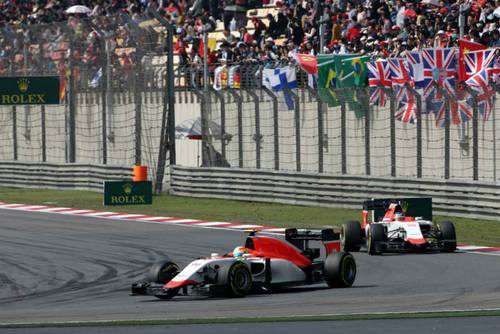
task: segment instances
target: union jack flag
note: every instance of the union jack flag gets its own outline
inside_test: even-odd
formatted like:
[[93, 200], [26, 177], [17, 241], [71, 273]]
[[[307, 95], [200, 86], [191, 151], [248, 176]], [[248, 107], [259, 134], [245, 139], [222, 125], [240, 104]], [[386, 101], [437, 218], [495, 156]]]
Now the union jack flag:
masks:
[[413, 87], [413, 80], [411, 80], [411, 76], [409, 64], [405, 58], [390, 58], [388, 60], [391, 72], [392, 85], [393, 87], [398, 86], [404, 86], [408, 81]]
[[417, 108], [416, 107], [416, 101], [414, 96], [408, 87], [398, 87], [397, 90], [396, 99], [397, 105], [397, 109], [395, 114], [395, 118], [403, 122], [404, 123], [408, 123], [412, 124], [416, 123], [417, 118], [416, 117]]
[[493, 101], [492, 101], [495, 97], [495, 91], [490, 88], [489, 81], [489, 74], [487, 68], [483, 68], [483, 69], [469, 78], [465, 83], [479, 94], [476, 96], [477, 104], [479, 111], [482, 116], [484, 121], [488, 120], [492, 110], [493, 106]]
[[472, 76], [484, 69], [487, 69], [489, 77], [495, 72], [496, 72], [494, 68], [495, 62], [495, 53], [496, 49], [488, 49], [484, 50], [469, 52], [465, 53], [465, 59], [464, 57], [466, 68], [466, 72], [468, 77]]
[[386, 95], [383, 88], [391, 87], [391, 73], [389, 65], [386, 60], [379, 60], [377, 61], [372, 61], [366, 63], [368, 71], [368, 81], [370, 88], [370, 104], [377, 104], [380, 106], [385, 106], [386, 100]]
[[443, 98], [437, 99], [430, 99], [431, 103], [434, 103], [435, 112], [435, 121], [437, 127], [444, 127], [445, 125], [446, 119], [449, 119], [451, 125], [458, 125], [467, 121], [472, 118], [473, 113], [472, 104], [472, 98], [469, 93], [465, 90], [462, 89], [457, 91], [455, 98], [448, 99], [450, 112], [449, 111], [449, 117], [446, 112], [446, 104]]
[[416, 101], [414, 96], [408, 87], [404, 86], [406, 82], [413, 86], [413, 81], [411, 77], [410, 69], [408, 61], [404, 58], [390, 58], [388, 60], [391, 72], [392, 87], [396, 92], [396, 98], [397, 108], [395, 118], [405, 123], [416, 123]]
[[416, 89], [424, 88], [423, 64], [422, 54], [418, 51], [411, 52], [407, 50], [405, 53], [408, 64], [409, 62], [410, 75], [413, 80]]
[[[425, 49], [422, 51], [423, 67], [424, 71], [423, 72], [424, 80], [423, 84], [424, 88], [424, 96], [428, 96], [434, 89], [434, 82], [439, 87], [447, 90], [448, 93], [453, 94], [455, 87], [455, 78], [457, 74], [456, 61], [457, 50], [453, 48], [434, 48], [432, 49]], [[437, 90], [437, 97], [441, 96], [440, 90]]]

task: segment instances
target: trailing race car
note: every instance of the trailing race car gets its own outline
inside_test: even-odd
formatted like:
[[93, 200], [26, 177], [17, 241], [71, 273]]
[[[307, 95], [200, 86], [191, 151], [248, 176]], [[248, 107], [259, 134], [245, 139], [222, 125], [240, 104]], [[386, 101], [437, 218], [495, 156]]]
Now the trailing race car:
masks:
[[[345, 251], [359, 251], [362, 246], [366, 246], [367, 252], [371, 255], [379, 255], [385, 252], [416, 251], [431, 250], [445, 252], [453, 252], [456, 248], [456, 235], [453, 223], [449, 221], [444, 221], [437, 223], [432, 222], [432, 198], [407, 198], [405, 199], [380, 199], [365, 201], [363, 205], [363, 221], [361, 225], [358, 221], [347, 221], [342, 225], [341, 236], [341, 242]], [[413, 217], [404, 213], [410, 209], [415, 213], [420, 212], [420, 216]], [[372, 211], [372, 218], [369, 222], [368, 211]]]
[[[201, 258], [192, 262], [181, 271], [177, 264], [168, 259], [155, 263], [151, 268], [145, 280], [132, 284], [132, 295], [153, 295], [161, 299], [169, 299], [175, 296], [182, 290], [183, 294], [222, 295], [237, 297], [242, 297], [252, 292], [269, 291], [280, 288], [325, 282], [331, 288], [351, 287], [356, 277], [356, 264], [352, 254], [340, 252], [340, 241], [339, 234], [330, 229], [324, 229], [319, 231], [288, 229], [285, 232], [285, 240], [269, 236], [256, 235], [253, 231], [247, 238], [244, 247], [238, 247], [231, 253], [225, 255], [213, 254], [206, 258]], [[314, 240], [322, 242], [324, 246], [326, 257], [324, 261], [318, 259], [320, 255], [320, 248], [309, 248], [309, 242]]]

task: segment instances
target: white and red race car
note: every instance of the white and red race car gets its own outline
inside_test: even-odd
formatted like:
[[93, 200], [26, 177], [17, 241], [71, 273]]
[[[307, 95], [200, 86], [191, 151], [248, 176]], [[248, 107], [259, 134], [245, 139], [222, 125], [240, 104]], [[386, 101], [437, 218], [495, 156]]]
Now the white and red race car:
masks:
[[[452, 222], [446, 221], [435, 223], [427, 217], [432, 217], [432, 198], [408, 198], [406, 199], [378, 199], [365, 201], [363, 205], [363, 220], [361, 225], [358, 221], [347, 221], [342, 225], [341, 236], [341, 242], [345, 251], [359, 251], [364, 245], [370, 255], [379, 255], [386, 252], [419, 251], [432, 251], [451, 252], [455, 251], [457, 243], [455, 229]], [[408, 207], [411, 202], [426, 208], [426, 217], [406, 215], [403, 206]], [[369, 217], [369, 211], [373, 213], [370, 221]]]
[[[198, 259], [192, 262], [181, 271], [177, 264], [168, 259], [155, 263], [151, 268], [145, 280], [137, 282], [132, 284], [132, 295], [153, 295], [161, 299], [169, 299], [179, 294], [224, 295], [236, 297], [242, 297], [252, 292], [269, 291], [280, 288], [325, 282], [331, 288], [351, 287], [356, 277], [356, 264], [352, 254], [340, 251], [340, 236], [331, 229], [325, 229], [317, 231], [308, 230], [286, 229], [285, 234], [285, 240], [273, 236], [256, 235], [254, 231], [247, 237], [244, 247], [238, 247], [232, 252], [225, 255], [213, 254], [208, 257]], [[309, 248], [309, 241], [318, 241], [324, 244], [325, 260], [318, 260], [321, 252], [319, 248]]]

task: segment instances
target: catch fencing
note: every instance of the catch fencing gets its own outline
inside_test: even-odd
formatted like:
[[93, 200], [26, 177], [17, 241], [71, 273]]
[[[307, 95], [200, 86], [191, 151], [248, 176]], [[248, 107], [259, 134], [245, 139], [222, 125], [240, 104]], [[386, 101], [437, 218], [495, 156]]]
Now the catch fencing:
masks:
[[[392, 91], [386, 91], [387, 102], [384, 107], [370, 102], [370, 87], [337, 89], [335, 93], [340, 101], [338, 106], [329, 106], [318, 98], [317, 90], [309, 88], [303, 83], [300, 88], [284, 92], [274, 92], [262, 87], [220, 90], [200, 90], [196, 93], [202, 101], [204, 152], [203, 167], [227, 167], [340, 175], [416, 178], [447, 180], [472, 180], [486, 182], [498, 182], [500, 177], [500, 146], [497, 139], [500, 134], [500, 110], [494, 92], [489, 101], [491, 108], [486, 116], [478, 106], [480, 100], [471, 94], [467, 105], [461, 100], [458, 109], [455, 97], [443, 94], [444, 106], [441, 122], [435, 112], [426, 112], [424, 98], [416, 91], [409, 89], [417, 103], [414, 122], [404, 122], [398, 116], [400, 103]], [[462, 107], [468, 107], [469, 118], [458, 119]], [[287, 98], [293, 100], [293, 107], [287, 102]]]
[[[339, 105], [329, 106], [318, 98], [318, 90], [308, 87], [308, 76], [296, 64], [298, 88], [281, 92], [272, 91], [262, 85], [263, 69], [279, 67], [288, 63], [254, 61], [228, 65], [238, 65], [239, 85], [219, 90], [212, 89], [217, 64], [208, 65], [208, 80], [205, 86], [203, 63], [188, 63], [176, 55], [174, 95], [177, 125], [184, 119], [201, 117], [201, 142], [177, 138], [178, 165], [182, 165], [338, 175], [445, 180], [466, 180], [497, 184], [500, 178], [500, 148], [497, 138], [500, 134], [499, 108], [495, 93], [489, 99], [491, 107], [488, 116], [479, 109], [479, 97], [472, 97], [469, 118], [456, 123], [453, 113], [457, 110], [456, 98], [445, 94], [444, 122], [437, 124], [436, 113], [427, 112], [425, 98], [412, 91], [418, 106], [414, 123], [406, 123], [398, 119], [400, 104], [394, 91], [386, 91], [387, 102], [383, 106], [370, 102], [370, 88], [339, 89], [333, 92], [338, 96]], [[166, 52], [167, 28], [147, 14], [130, 17], [124, 14], [83, 19], [72, 18], [67, 22], [0, 30], [0, 76], [30, 76], [55, 75], [60, 77], [62, 104], [53, 106], [0, 106], [0, 160], [36, 163], [129, 166], [136, 164], [148, 165], [154, 178], [168, 172], [168, 157], [161, 154], [170, 144], [166, 136], [176, 130], [174, 124], [167, 124], [168, 107]], [[195, 149], [200, 142], [201, 152]]]

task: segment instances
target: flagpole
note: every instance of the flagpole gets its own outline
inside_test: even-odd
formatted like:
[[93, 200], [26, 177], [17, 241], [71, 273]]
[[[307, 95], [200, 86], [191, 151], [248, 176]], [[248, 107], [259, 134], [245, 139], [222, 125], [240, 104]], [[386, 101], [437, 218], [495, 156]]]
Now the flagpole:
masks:
[[207, 27], [206, 24], [203, 28], [203, 63], [204, 83], [204, 90], [207, 91], [208, 89], [208, 63], [207, 59], [208, 53], [207, 47], [208, 41]]

